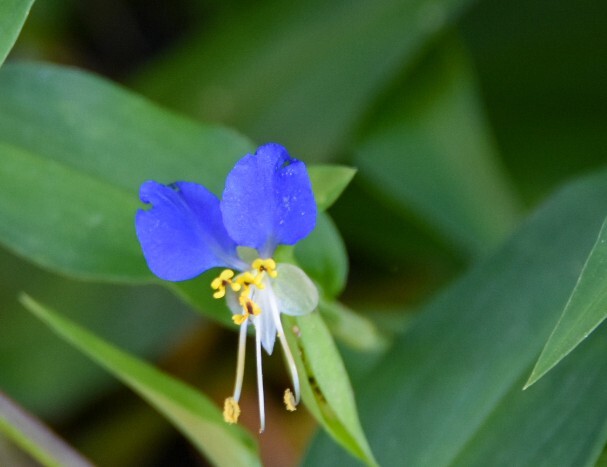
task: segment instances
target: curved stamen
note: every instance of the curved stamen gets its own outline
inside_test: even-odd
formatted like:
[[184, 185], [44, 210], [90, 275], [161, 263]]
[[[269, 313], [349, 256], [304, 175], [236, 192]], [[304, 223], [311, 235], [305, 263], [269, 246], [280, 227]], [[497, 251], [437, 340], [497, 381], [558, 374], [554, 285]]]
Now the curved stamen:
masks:
[[294, 404], [297, 405], [300, 400], [300, 387], [298, 374], [296, 365], [286, 339], [281, 321], [277, 303], [270, 281], [265, 281], [266, 283], [268, 298], [272, 316], [277, 330], [277, 334], [281, 343], [289, 368], [291, 374], [295, 396]]
[[242, 388], [244, 371], [245, 363], [245, 356], [246, 344], [247, 332], [248, 320], [241, 325], [239, 337], [239, 342], [237, 360], [237, 365], [235, 385], [233, 394], [233, 398], [237, 403], [240, 397]]
[[256, 332], [256, 348], [257, 370], [258, 396], [259, 402], [258, 402], [260, 414], [260, 428], [259, 432], [262, 433], [265, 428], [265, 419], [264, 396], [263, 383], [262, 366], [261, 343], [261, 337], [259, 332]]

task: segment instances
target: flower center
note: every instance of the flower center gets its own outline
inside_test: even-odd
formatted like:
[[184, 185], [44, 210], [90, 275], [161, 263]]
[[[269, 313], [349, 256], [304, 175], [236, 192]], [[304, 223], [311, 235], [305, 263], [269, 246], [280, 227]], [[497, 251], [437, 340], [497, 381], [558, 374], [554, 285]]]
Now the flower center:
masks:
[[230, 269], [223, 270], [218, 277], [211, 282], [211, 288], [214, 290], [213, 297], [219, 299], [225, 296], [227, 287], [231, 288], [235, 292], [239, 292], [238, 302], [242, 308], [242, 313], [233, 315], [232, 319], [237, 326], [245, 323], [250, 316], [258, 316], [261, 312], [260, 306], [251, 299], [253, 289], [261, 290], [264, 289], [263, 279], [265, 274], [272, 278], [276, 278], [278, 274], [276, 262], [271, 258], [263, 259], [258, 257], [251, 265], [251, 270], [242, 273], [235, 277], [234, 271]]

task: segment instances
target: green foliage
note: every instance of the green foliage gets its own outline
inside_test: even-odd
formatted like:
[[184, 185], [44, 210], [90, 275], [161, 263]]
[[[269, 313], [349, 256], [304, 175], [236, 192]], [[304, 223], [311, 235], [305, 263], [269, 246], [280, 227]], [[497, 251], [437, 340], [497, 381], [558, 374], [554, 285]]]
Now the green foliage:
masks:
[[0, 334], [0, 383], [3, 391], [18, 399], [19, 403], [45, 420], [58, 420], [73, 411], [85, 410], [91, 399], [98, 399], [118, 386], [115, 380], [67, 345], [55, 338], [45, 326], [24, 310], [17, 300], [18, 291], [26, 290], [42, 300], [51, 308], [65, 310], [67, 316], [105, 336], [110, 336], [114, 343], [134, 354], [154, 359], [164, 354], [178, 335], [186, 329], [200, 325], [200, 318], [164, 289], [152, 286], [123, 286], [75, 281], [46, 272], [2, 250], [0, 254], [0, 300], [2, 304]]
[[335, 440], [368, 465], [377, 465], [367, 442], [359, 421], [353, 392], [349, 382], [347, 373], [331, 336], [320, 315], [316, 312], [305, 316], [287, 319], [291, 329], [286, 333], [290, 348], [295, 350], [294, 354], [299, 373], [303, 376], [301, 382], [302, 396], [307, 408]]
[[[0, 170], [5, 189], [0, 196], [0, 212], [7, 221], [0, 232], [3, 242], [23, 256], [49, 269], [82, 278], [123, 283], [156, 282], [144, 262], [134, 235], [133, 219], [138, 206], [136, 188], [146, 178], [165, 180], [187, 178], [198, 172], [217, 192], [222, 188], [219, 182], [237, 157], [248, 150], [248, 143], [237, 135], [221, 128], [203, 128], [174, 116], [99, 79], [77, 72], [37, 65], [15, 67], [7, 66], [0, 75], [0, 84], [13, 92], [5, 100], [1, 138], [9, 143], [0, 143], [0, 150], [5, 162]], [[344, 287], [347, 270], [347, 258], [338, 233], [326, 215], [320, 215], [318, 230], [302, 244], [303, 265], [332, 297]], [[191, 281], [166, 285], [203, 313], [231, 325], [230, 315], [223, 302], [212, 299], [209, 287], [211, 272]], [[350, 169], [334, 166], [323, 166], [318, 169], [311, 168], [316, 196], [321, 202], [321, 209], [332, 204], [354, 175]], [[43, 91], [50, 102], [58, 102], [45, 112], [35, 112], [35, 94], [31, 90]], [[13, 120], [15, 114], [22, 116], [24, 124], [16, 126]], [[177, 158], [169, 143], [184, 151]], [[364, 441], [364, 436], [358, 432], [357, 444]], [[87, 126], [77, 125], [80, 120], [87, 120]], [[57, 225], [57, 229], [47, 229], [46, 225]], [[146, 114], [146, 119], [134, 118]], [[69, 105], [64, 104], [69, 94]]]
[[152, 66], [135, 84], [145, 94], [171, 107], [206, 120], [221, 121], [238, 128], [258, 140], [267, 140], [279, 135], [282, 142], [293, 149], [295, 154], [305, 154], [307, 158], [326, 159], [349, 145], [348, 139], [367, 111], [369, 103], [378, 97], [379, 91], [415, 60], [426, 43], [433, 38], [469, 4], [469, 0], [417, 0], [406, 2], [399, 0], [379, 0], [355, 4], [347, 0], [331, 1], [313, 0], [294, 5], [276, 1], [248, 5], [227, 18], [219, 17], [211, 38], [203, 34], [190, 40], [165, 60]]
[[319, 209], [323, 211], [327, 209], [336, 201], [355, 175], [356, 170], [349, 167], [333, 165], [316, 165], [309, 168], [309, 173], [315, 194], [315, 200]]
[[[138, 187], [144, 180], [153, 179], [167, 182], [194, 178], [220, 194], [225, 176], [238, 158], [252, 149], [252, 145], [236, 133], [217, 127], [204, 127], [178, 117], [100, 79], [79, 72], [43, 65], [8, 66], [0, 72], [0, 87], [8, 91], [0, 96], [0, 151], [4, 162], [0, 168], [0, 180], [5, 187], [0, 196], [0, 213], [5, 221], [0, 228], [0, 239], [12, 250], [46, 268], [80, 278], [127, 283], [156, 281], [144, 261], [134, 233], [134, 214], [141, 205], [137, 198]], [[307, 243], [306, 256], [317, 274], [330, 275], [327, 290], [333, 294], [344, 285], [347, 268], [344, 249], [338, 234], [322, 216], [320, 223], [327, 224]], [[316, 195], [327, 208], [345, 187], [352, 176], [350, 169], [324, 166], [314, 173]], [[199, 309], [217, 319], [230, 322], [224, 308], [208, 294], [209, 275], [200, 280], [176, 285], [178, 292]], [[42, 95], [48, 104], [42, 109], [37, 105]]]
[[0, 64], [1, 66], [14, 44], [23, 25], [27, 17], [34, 0], [3, 0], [0, 4]]
[[3, 222], [0, 237], [9, 248], [45, 267], [77, 277], [101, 280], [137, 282], [149, 281], [153, 278], [144, 261], [134, 233], [134, 215], [139, 205], [137, 191], [143, 181], [153, 179], [165, 182], [194, 178], [219, 193], [222, 188], [222, 177], [240, 157], [253, 147], [248, 141], [231, 131], [216, 127], [204, 127], [169, 113], [134, 95], [91, 75], [51, 66], [33, 65], [3, 66], [0, 76], [0, 140], [3, 161], [0, 176], [5, 187], [0, 203], [3, 218], [11, 222]]
[[398, 95], [391, 95], [382, 107], [383, 114], [367, 131], [363, 140], [355, 151], [355, 163], [361, 172], [361, 178], [386, 201], [402, 212], [410, 212], [427, 224], [464, 256], [480, 256], [504, 238], [516, 223], [518, 209], [516, 197], [497, 159], [495, 149], [487, 131], [487, 123], [480, 104], [471, 69], [465, 54], [456, 41], [450, 41], [440, 47], [420, 64], [414, 79], [409, 80]]
[[0, 431], [21, 447], [44, 466], [57, 467], [68, 465], [75, 467], [88, 467], [92, 465], [73, 450], [41, 423], [0, 392]]
[[198, 391], [145, 363], [123, 352], [91, 334], [68, 320], [47, 309], [25, 294], [21, 299], [24, 306], [47, 324], [54, 332], [102, 366], [145, 399], [168, 418], [202, 452], [218, 465], [249, 466], [260, 465], [255, 444], [249, 435], [238, 426], [231, 426], [225, 423], [219, 409]]
[[525, 386], [530, 386], [536, 382], [571, 352], [599, 326], [607, 316], [607, 227], [604, 223], [596, 242], [589, 255], [576, 285], [558, 322], [546, 344]]
[[[377, 366], [357, 384], [362, 421], [380, 464], [385, 465], [561, 465], [590, 465], [606, 441], [607, 425], [602, 415], [607, 409], [607, 393], [601, 389], [607, 382], [607, 367], [604, 356], [607, 349], [604, 333], [597, 331], [566, 360], [530, 389], [522, 390], [525, 378], [576, 282], [585, 258], [601, 226], [607, 206], [607, 174], [603, 173], [572, 185], [555, 196], [533, 216], [495, 255], [472, 270], [428, 305]], [[307, 465], [343, 465], [347, 460], [322, 439], [313, 447], [307, 460]]]
[[309, 273], [310, 277], [322, 285], [325, 294], [331, 297], [335, 297], [342, 291], [346, 284], [348, 269], [348, 260], [346, 251], [341, 238], [334, 224], [328, 216], [322, 215], [318, 217], [316, 229], [306, 238], [297, 245], [294, 252], [297, 262]]
[[[321, 300], [314, 315], [285, 319], [285, 331], [301, 373], [304, 404], [325, 430], [308, 450], [307, 465], [351, 465], [354, 457], [369, 465], [479, 465], [589, 465], [604, 460], [607, 432], [604, 255], [607, 173], [592, 175], [556, 194], [517, 228], [524, 214], [561, 182], [604, 165], [607, 62], [596, 57], [607, 46], [606, 3], [595, 0], [554, 3], [545, 0], [479, 1], [458, 0], [259, 2], [175, 2], [170, 5], [110, 2], [100, 14], [75, 2], [58, 0], [37, 5], [12, 55], [88, 67], [123, 81], [152, 99], [204, 122], [190, 121], [100, 77], [68, 67], [38, 63], [8, 63], [0, 68], [0, 319], [0, 387], [27, 410], [60, 428], [66, 420], [80, 420], [82, 407], [108, 396], [114, 421], [86, 427], [104, 451], [120, 446], [150, 445], [152, 438], [147, 423], [120, 407], [121, 394], [108, 395], [113, 382], [47, 330], [48, 326], [154, 405], [217, 465], [264, 463], [251, 436], [222, 422], [218, 408], [199, 393], [132, 356], [162, 357], [167, 368], [195, 367], [186, 378], [219, 382], [204, 389], [225, 391], [232, 354], [223, 350], [223, 332], [201, 316], [235, 329], [223, 300], [213, 300], [209, 284], [216, 272], [180, 283], [164, 283], [150, 274], [133, 231], [140, 184], [145, 180], [195, 180], [220, 195], [228, 169], [259, 142], [277, 141], [307, 163], [320, 212], [316, 230], [294, 248], [280, 247], [280, 261], [298, 263], [320, 288]], [[276, 426], [284, 439], [266, 431], [260, 453], [273, 459], [305, 445], [305, 425], [287, 423], [269, 409], [268, 428]], [[10, 51], [33, 1], [0, 0], [0, 65]], [[61, 449], [57, 443], [47, 446], [16, 419], [4, 425], [0, 406], [0, 426], [17, 443], [51, 465]], [[22, 299], [47, 328], [15, 303], [22, 289], [50, 306]], [[92, 329], [131, 353], [110, 346], [83, 328]], [[125, 427], [136, 427], [138, 439], [132, 442]], [[91, 446], [70, 434], [76, 449]], [[270, 380], [286, 377], [269, 366]], [[110, 464], [129, 463], [117, 453]], [[345, 346], [339, 353], [332, 336]], [[99, 449], [88, 457], [98, 463]]]

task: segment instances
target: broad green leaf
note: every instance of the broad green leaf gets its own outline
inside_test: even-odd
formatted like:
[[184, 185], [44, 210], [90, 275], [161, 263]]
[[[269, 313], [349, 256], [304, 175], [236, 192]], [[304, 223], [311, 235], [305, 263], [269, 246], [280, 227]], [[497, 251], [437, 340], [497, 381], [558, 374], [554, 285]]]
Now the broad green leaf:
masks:
[[429, 54], [397, 92], [392, 92], [382, 108], [382, 115], [369, 130], [356, 150], [355, 165], [360, 168], [360, 177], [380, 200], [397, 208], [406, 215], [410, 213], [437, 232], [453, 247], [465, 256], [478, 256], [495, 246], [514, 226], [518, 217], [518, 208], [516, 198], [499, 163], [491, 140], [471, 67], [463, 51], [452, 41]]
[[0, 3], [0, 64], [1, 66], [14, 44], [27, 17], [34, 0], [3, 0]]
[[45, 426], [31, 414], [27, 412], [13, 401], [0, 392], [0, 431], [33, 457], [44, 466], [55, 467], [67, 466], [80, 467], [93, 466], [86, 460], [52, 432], [49, 428]]
[[[119, 384], [116, 380], [65, 343], [55, 338], [42, 323], [30, 314], [24, 312], [17, 299], [18, 291], [26, 289], [53, 309], [66, 309], [68, 318], [77, 319], [83, 326], [101, 333], [121, 348], [143, 357], [155, 358], [166, 353], [175, 338], [194, 325], [201, 325], [199, 318], [167, 291], [155, 286], [122, 286], [74, 281], [46, 272], [0, 249], [0, 388], [45, 420], [59, 422], [83, 410], [88, 404]], [[137, 326], [144, 319], [146, 326]], [[61, 363], [49, 366], [49, 361]], [[70, 384], [64, 384], [69, 378]]]
[[309, 275], [313, 279], [322, 286], [324, 292], [327, 296], [334, 297], [340, 294], [345, 286], [348, 272], [348, 257], [344, 244], [338, 231], [330, 217], [325, 214], [320, 214], [317, 219], [316, 227], [311, 234], [296, 245], [294, 252], [297, 262]]
[[330, 301], [322, 298], [319, 303], [319, 310], [327, 326], [335, 337], [353, 349], [361, 351], [377, 351], [385, 348], [388, 343], [387, 336], [382, 335], [375, 324], [368, 319], [356, 313], [337, 301]]
[[331, 335], [317, 311], [304, 316], [283, 318], [287, 326], [286, 336], [295, 359], [300, 377], [302, 396], [306, 407], [334, 439], [353, 455], [369, 465], [377, 465], [359, 422], [354, 396], [346, 370]]
[[607, 223], [604, 223], [595, 245], [589, 255], [576, 285], [555, 328], [549, 338], [527, 382], [525, 387], [529, 387], [541, 378], [571, 352], [599, 326], [607, 316]]
[[2, 223], [0, 239], [8, 248], [47, 268], [82, 278], [124, 281], [149, 281], [153, 277], [146, 266], [134, 233], [134, 215], [140, 204], [137, 196], [139, 185], [148, 178], [168, 183], [178, 180], [197, 180], [217, 193], [223, 189], [223, 179], [238, 158], [252, 149], [252, 145], [237, 134], [221, 128], [201, 126], [167, 112], [138, 97], [91, 75], [46, 65], [7, 65], [0, 70], [0, 139], [3, 163], [0, 167], [0, 177], [5, 188], [0, 195], [1, 216], [12, 221]]
[[[7, 248], [48, 269], [80, 278], [130, 283], [139, 282], [158, 282], [147, 268], [135, 235], [134, 214], [141, 205], [136, 194], [143, 180], [152, 179], [167, 183], [179, 180], [189, 180], [201, 183], [220, 195], [226, 174], [240, 157], [254, 149], [251, 143], [235, 133], [222, 128], [199, 125], [165, 111], [140, 98], [96, 77], [50, 65], [8, 65], [0, 71], [0, 152], [3, 162], [0, 166], [0, 216], [5, 220], [0, 227], [0, 240]], [[183, 296], [199, 309], [217, 318], [226, 314], [222, 303], [208, 299], [210, 278], [209, 274], [201, 280], [177, 284], [163, 283]], [[312, 262], [317, 254], [322, 261], [336, 264], [342, 281], [345, 276], [342, 241], [336, 232], [331, 232], [331, 244], [315, 244], [310, 253]]]
[[413, 62], [428, 41], [455, 19], [470, 2], [466, 0], [377, 0], [372, 2], [330, 1], [317, 0], [286, 4], [276, 1], [256, 3], [228, 12], [203, 34], [188, 41], [159, 64], [153, 65], [135, 86], [154, 99], [207, 121], [220, 121], [239, 129], [259, 141], [277, 140], [292, 148], [295, 156], [304, 159], [325, 159], [348, 144], [354, 130], [382, 89]]
[[[523, 384], [565, 304], [599, 232], [607, 210], [607, 172], [573, 184], [556, 195], [533, 215], [497, 253], [478, 265], [429, 304], [385, 356], [356, 386], [361, 419], [370, 443], [381, 465], [475, 466], [498, 465], [536, 466], [541, 465], [577, 466], [591, 464], [603, 449], [607, 436], [607, 393], [606, 328], [597, 330], [557, 367], [530, 389], [522, 391]], [[314, 445], [307, 460], [308, 465], [344, 465], [348, 461], [324, 438]]]
[[18, 254], [34, 261], [44, 267], [82, 278], [127, 282], [151, 280], [151, 276], [144, 261], [134, 233], [134, 216], [139, 204], [135, 194], [119, 187], [105, 183], [97, 178], [50, 159], [4, 143], [0, 143], [0, 178], [3, 189], [0, 198], [0, 211], [3, 221], [0, 227], [0, 238], [3, 243]]
[[317, 165], [312, 166], [308, 169], [312, 184], [315, 196], [315, 200], [319, 209], [323, 211], [329, 208], [339, 197], [343, 191], [348, 185], [356, 173], [356, 169], [344, 166], [330, 165]]
[[260, 465], [256, 445], [249, 435], [239, 427], [226, 424], [219, 409], [202, 394], [189, 386], [146, 363], [114, 347], [80, 327], [38, 303], [28, 296], [24, 294], [21, 298], [22, 304], [46, 324], [57, 334], [111, 373], [147, 401], [166, 417], [204, 454], [215, 464], [229, 466], [249, 466]]

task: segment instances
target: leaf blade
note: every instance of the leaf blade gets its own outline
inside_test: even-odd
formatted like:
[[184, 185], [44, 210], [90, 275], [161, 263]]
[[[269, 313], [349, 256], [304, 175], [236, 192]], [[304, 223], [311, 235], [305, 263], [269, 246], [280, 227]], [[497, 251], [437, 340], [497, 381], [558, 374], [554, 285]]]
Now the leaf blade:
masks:
[[37, 419], [16, 404], [0, 391], [0, 430], [43, 465], [51, 467], [59, 467], [65, 465], [76, 467], [92, 467], [91, 463], [74, 450]]
[[286, 317], [285, 321], [289, 324], [286, 335], [299, 372], [303, 399], [308, 409], [333, 438], [352, 454], [370, 466], [377, 465], [359, 421], [353, 393], [346, 370], [333, 340], [319, 313], [316, 311], [308, 315], [296, 317]]
[[[48, 65], [21, 64], [3, 67], [0, 73], [0, 86], [5, 92], [0, 93], [0, 150], [4, 162], [0, 167], [0, 182], [5, 188], [0, 193], [0, 215], [6, 220], [0, 227], [0, 241], [12, 251], [50, 270], [82, 279], [128, 283], [160, 283], [147, 269], [135, 235], [134, 216], [140, 205], [137, 194], [140, 184], [147, 178], [169, 183], [179, 180], [194, 180], [221, 194], [225, 176], [239, 158], [255, 149], [250, 142], [236, 133], [220, 127], [200, 125], [159, 108], [147, 101], [101, 79], [82, 72]], [[205, 314], [224, 322], [229, 322], [229, 313], [206, 293], [210, 280], [207, 275], [194, 281], [175, 284], [162, 283]], [[336, 287], [341, 287], [347, 268], [340, 237], [333, 228], [330, 245], [310, 245], [310, 260], [319, 257], [324, 266], [334, 264]], [[328, 200], [336, 194], [336, 186], [321, 183], [317, 188], [317, 195]], [[347, 174], [349, 169], [335, 168], [332, 173]], [[45, 107], [38, 104], [42, 98], [46, 103]]]
[[424, 58], [412, 76], [396, 91], [392, 92], [382, 106], [382, 115], [365, 133], [355, 152], [354, 164], [361, 170], [360, 178], [379, 200], [396, 208], [403, 218], [412, 217], [438, 233], [449, 246], [465, 257], [478, 257], [495, 247], [513, 228], [518, 220], [520, 206], [516, 195], [501, 165], [488, 128], [488, 122], [483, 110], [472, 69], [465, 52], [455, 38], [451, 37]]
[[221, 465], [260, 465], [254, 442], [240, 427], [227, 425], [224, 421], [221, 414], [214, 404], [201, 394], [185, 384], [165, 374], [148, 364], [119, 350], [64, 318], [45, 308], [27, 295], [22, 295], [20, 301], [26, 308], [49, 326], [55, 333], [102, 366], [145, 399], [174, 424], [197, 448], [214, 462]]
[[335, 165], [328, 165], [314, 165], [309, 167], [308, 170], [312, 184], [318, 209], [323, 212], [330, 207], [339, 197], [346, 188], [353, 178], [357, 170], [350, 167]]
[[[535, 387], [523, 392], [522, 383], [565, 303], [601, 227], [607, 207], [607, 173], [603, 172], [571, 185], [552, 198], [529, 219], [506, 245], [491, 258], [476, 267], [432, 302], [358, 387], [361, 417], [380, 463], [443, 466], [450, 465], [460, 459], [475, 461], [470, 465], [484, 465], [509, 454], [509, 462], [519, 465], [536, 465], [549, 438], [550, 456], [559, 455], [559, 465], [587, 465], [596, 457], [606, 441], [607, 425], [602, 415], [607, 408], [607, 395], [602, 389], [607, 382], [607, 366], [603, 363], [607, 344], [602, 332], [596, 332], [573, 354]], [[341, 465], [346, 459], [322, 440], [311, 449], [308, 466], [327, 458], [331, 465]], [[551, 398], [560, 385], [568, 390], [556, 398], [552, 410], [546, 411], [532, 401]], [[503, 422], [510, 430], [502, 429], [504, 448], [490, 434]], [[592, 371], [591, 381], [583, 392], [576, 391], [576, 383]], [[518, 428], [527, 424], [536, 428], [533, 432]], [[515, 424], [507, 418], [509, 413], [516, 413]], [[572, 427], [580, 432], [570, 437]], [[571, 409], [576, 404], [584, 410]]]
[[4, 0], [0, 5], [0, 66], [2, 65], [7, 56], [14, 44], [35, 0]]
[[581, 273], [568, 301], [556, 325], [546, 343], [524, 387], [526, 389], [535, 383], [557, 365], [599, 326], [607, 317], [607, 284], [605, 280], [607, 276], [607, 221], [602, 227], [595, 244], [587, 258]]
[[261, 141], [277, 138], [302, 157], [323, 161], [348, 145], [349, 138], [380, 91], [390, 80], [413, 62], [424, 45], [455, 19], [471, 3], [467, 0], [411, 1], [386, 0], [356, 4], [346, 1], [325, 2], [316, 0], [284, 8], [283, 2], [271, 2], [247, 8], [220, 20], [215, 26], [212, 37], [200, 36], [184, 44], [167, 59], [152, 67], [134, 86], [159, 101], [207, 121], [222, 121]]

